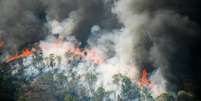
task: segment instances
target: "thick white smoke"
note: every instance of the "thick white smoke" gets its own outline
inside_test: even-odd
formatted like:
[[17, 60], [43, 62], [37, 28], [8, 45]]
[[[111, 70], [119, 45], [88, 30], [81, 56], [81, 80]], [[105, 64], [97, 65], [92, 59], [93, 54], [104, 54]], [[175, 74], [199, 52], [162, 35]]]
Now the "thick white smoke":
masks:
[[73, 11], [69, 14], [69, 17], [65, 19], [61, 22], [58, 21], [54, 19], [51, 21], [51, 20], [49, 17], [50, 20], [47, 25], [51, 31], [52, 34], [59, 34], [64, 36], [72, 34], [76, 27], [77, 25], [78, 27], [78, 23], [80, 20], [80, 15], [77, 13], [79, 12]]

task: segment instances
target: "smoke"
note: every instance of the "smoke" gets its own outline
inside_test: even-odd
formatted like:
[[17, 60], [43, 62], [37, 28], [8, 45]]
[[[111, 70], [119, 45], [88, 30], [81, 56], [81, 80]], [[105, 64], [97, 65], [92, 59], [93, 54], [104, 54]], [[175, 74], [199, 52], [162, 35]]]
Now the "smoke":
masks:
[[[151, 0], [120, 0], [116, 2], [113, 11], [117, 16], [120, 22], [123, 23], [123, 28], [127, 31], [122, 34], [126, 37], [122, 37], [123, 39], [119, 42], [125, 43], [121, 48], [126, 50], [121, 53], [126, 53], [130, 54], [126, 57], [130, 56], [134, 58], [137, 63], [140, 67], [147, 66], [143, 64], [150, 64], [150, 63], [154, 64], [159, 68], [161, 73], [162, 71], [162, 75], [167, 81], [167, 90], [173, 90], [177, 89], [178, 85], [181, 85], [182, 81], [183, 80], [190, 75], [189, 70], [191, 70], [191, 66], [189, 64], [191, 54], [189, 48], [193, 41], [196, 37], [198, 32], [197, 25], [188, 19], [188, 17], [180, 15], [175, 8], [176, 8], [176, 4], [181, 2], [160, 0], [155, 1]], [[126, 48], [126, 46], [130, 48], [131, 52]], [[127, 42], [133, 43], [131, 44], [125, 42]], [[151, 68], [150, 66], [146, 68]]]
[[[107, 1], [97, 0], [90, 0], [86, 1], [78, 0], [40, 0], [36, 1], [32, 0], [26, 1], [28, 0], [14, 0], [16, 1], [9, 0], [5, 1], [5, 0], [0, 1], [1, 6], [0, 17], [1, 17], [0, 22], [0, 34], [1, 38], [5, 41], [5, 50], [10, 50], [11, 52], [16, 51], [29, 44], [37, 42], [45, 38], [49, 34], [48, 29], [47, 23], [52, 21], [53, 26], [58, 23], [63, 22], [60, 26], [65, 26], [65, 30], [71, 30], [71, 34], [73, 33], [79, 41], [81, 41], [84, 46], [87, 40], [90, 33], [90, 28], [94, 25], [98, 23], [106, 28], [113, 28], [118, 25], [113, 23], [117, 23], [112, 20], [115, 19], [113, 14], [108, 10], [110, 5]], [[64, 22], [68, 22], [75, 25], [65, 25]], [[63, 21], [67, 18], [72, 18], [71, 20]], [[60, 29], [53, 29], [58, 31]]]
[[[27, 46], [35, 44], [40, 49], [45, 67], [53, 67], [65, 71], [65, 76], [69, 77], [73, 75], [78, 77], [78, 80], [84, 84], [78, 84], [88, 87], [89, 94], [91, 97], [93, 92], [91, 88], [96, 90], [100, 87], [104, 87], [106, 91], [116, 91], [117, 95], [124, 91], [120, 87], [120, 85], [115, 85], [113, 81], [115, 75], [120, 74], [129, 78], [134, 86], [137, 84], [140, 76], [140, 72], [143, 68], [147, 68], [149, 72], [149, 77], [151, 81], [150, 89], [154, 97], [158, 96], [163, 93], [178, 90], [184, 79], [190, 75], [189, 71], [191, 67], [188, 61], [190, 61], [191, 55], [189, 47], [192, 45], [192, 41], [196, 38], [198, 32], [196, 24], [191, 21], [188, 17], [181, 15], [176, 6], [181, 1], [165, 0], [82, 0], [40, 0], [36, 1], [32, 0], [26, 1], [28, 0], [0, 0], [0, 5], [2, 9], [0, 11], [0, 42], [4, 42], [3, 54], [13, 53]], [[25, 75], [28, 76], [32, 75], [36, 76], [40, 74], [39, 71], [35, 70], [27, 61], [33, 61], [34, 56], [30, 59], [25, 59], [22, 64], [31, 68], [29, 69], [25, 69]], [[97, 82], [90, 87], [87, 81], [87, 73], [92, 73], [93, 71], [97, 76]], [[70, 75], [72, 71], [78, 73]], [[119, 97], [115, 95], [115, 100]], [[52, 62], [53, 60], [57, 61], [56, 63]], [[45, 72], [50, 71], [48, 68]], [[119, 83], [123, 85], [123, 82]]]
[[[78, 40], [82, 42], [83, 45], [85, 45], [90, 33], [90, 30], [93, 25], [99, 24], [104, 27], [110, 29], [115, 27], [119, 24], [113, 21], [115, 18], [111, 16], [114, 16], [109, 9], [110, 7], [111, 9], [111, 1], [97, 0], [89, 0], [85, 1], [79, 0], [62, 0], [59, 2], [56, 0], [50, 0], [52, 1], [46, 0], [41, 2], [44, 3], [47, 7], [47, 15], [50, 20], [56, 20], [60, 22], [67, 18], [71, 17], [76, 21], [76, 25], [72, 31], [72, 32]], [[74, 15], [76, 15], [76, 19], [75, 17]]]
[[36, 42], [42, 39], [46, 36], [47, 32], [46, 28], [43, 25], [44, 18], [43, 17], [44, 15], [43, 8], [40, 3], [32, 1], [28, 2], [19, 0], [11, 1], [13, 0], [1, 0], [0, 3], [1, 8], [0, 13], [0, 36], [5, 42], [5, 50], [3, 51], [12, 52], [16, 51], [19, 49], [28, 44]]

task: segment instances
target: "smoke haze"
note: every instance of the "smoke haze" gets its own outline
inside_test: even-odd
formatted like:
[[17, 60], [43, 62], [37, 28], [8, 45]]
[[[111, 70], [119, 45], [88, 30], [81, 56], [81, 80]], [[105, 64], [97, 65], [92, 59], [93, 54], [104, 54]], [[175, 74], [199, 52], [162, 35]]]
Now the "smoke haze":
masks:
[[[2, 56], [6, 57], [10, 54], [14, 54], [31, 45], [38, 45], [45, 56], [59, 52], [55, 55], [64, 56], [66, 50], [71, 51], [75, 48], [81, 48], [86, 51], [97, 50], [97, 55], [98, 53], [105, 63], [98, 64], [96, 72], [101, 74], [95, 87], [104, 86], [108, 90], [120, 90], [116, 87], [106, 86], [111, 83], [113, 75], [119, 73], [124, 74], [130, 78], [135, 83], [140, 76], [140, 72], [146, 67], [150, 73], [149, 77], [150, 79], [156, 87], [151, 90], [157, 96], [168, 91], [172, 92], [173, 91], [183, 90], [182, 86], [186, 79], [193, 79], [194, 77], [192, 67], [193, 55], [191, 47], [193, 47], [200, 34], [200, 26], [184, 13], [186, 9], [187, 1], [184, 2], [181, 0], [103, 0], [27, 0], [0, 0], [0, 42], [4, 41], [4, 46], [2, 49], [0, 44], [0, 51]], [[81, 64], [77, 67], [86, 67], [90, 64], [85, 62]], [[53, 43], [57, 41], [62, 48], [60, 49]], [[84, 58], [91, 59], [91, 58], [80, 55]], [[1, 59], [1, 63], [3, 63], [5, 59]], [[184, 7], [179, 8], [179, 5], [183, 5]], [[91, 64], [90, 68], [94, 68]], [[93, 60], [96, 62], [97, 58]], [[83, 73], [83, 71], [77, 71]]]

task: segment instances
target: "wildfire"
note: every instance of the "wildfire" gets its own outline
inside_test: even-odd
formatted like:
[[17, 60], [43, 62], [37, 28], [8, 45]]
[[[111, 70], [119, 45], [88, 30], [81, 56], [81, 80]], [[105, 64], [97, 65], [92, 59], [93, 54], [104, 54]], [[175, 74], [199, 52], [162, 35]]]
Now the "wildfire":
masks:
[[140, 78], [139, 82], [141, 86], [148, 86], [151, 82], [148, 78], [148, 73], [147, 69], [144, 68], [142, 72], [141, 78]]
[[95, 64], [99, 64], [103, 63], [103, 61], [102, 57], [97, 54], [97, 50], [95, 49], [87, 50], [83, 50], [83, 51], [79, 48], [73, 48], [69, 50], [69, 52], [77, 56], [79, 56], [87, 60], [89, 60], [95, 63]]
[[21, 54], [17, 54], [13, 56], [10, 56], [6, 61], [6, 63], [13, 61], [17, 59], [18, 59], [22, 58], [27, 57], [33, 54], [33, 52], [32, 51], [28, 49], [24, 49], [22, 53]]
[[86, 60], [90, 61], [96, 64], [100, 64], [104, 62], [104, 61], [103, 57], [101, 53], [98, 49], [94, 48], [90, 49], [84, 49], [80, 48], [75, 44], [71, 42], [65, 41], [64, 40], [59, 38], [55, 41], [51, 43], [43, 42], [40, 43], [40, 46], [42, 50], [46, 57], [47, 56], [50, 54], [54, 54], [58, 56], [63, 56], [66, 54], [64, 53], [69, 53], [73, 55], [74, 56], [79, 57]]

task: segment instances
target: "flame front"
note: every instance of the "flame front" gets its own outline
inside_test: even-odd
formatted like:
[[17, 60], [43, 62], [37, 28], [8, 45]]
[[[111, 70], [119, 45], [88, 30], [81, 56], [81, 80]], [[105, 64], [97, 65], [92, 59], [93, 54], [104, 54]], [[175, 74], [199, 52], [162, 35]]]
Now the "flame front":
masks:
[[148, 73], [147, 69], [144, 68], [142, 72], [141, 78], [140, 78], [139, 82], [141, 86], [148, 86], [151, 82], [148, 78]]
[[75, 56], [79, 57], [83, 59], [88, 60], [96, 64], [102, 64], [104, 61], [104, 59], [101, 53], [97, 48], [88, 49], [78, 48], [80, 47], [75, 44], [75, 43], [67, 41], [61, 40], [63, 39], [58, 38], [57, 40], [49, 43], [47, 42], [42, 42], [40, 43], [40, 47], [44, 53], [46, 57], [47, 56], [51, 54], [54, 54], [59, 56], [63, 56], [66, 54], [64, 53], [69, 53]]
[[28, 49], [24, 49], [22, 53], [21, 54], [17, 54], [13, 56], [10, 56], [6, 61], [6, 63], [11, 62], [18, 59], [27, 57], [33, 54], [33, 52], [32, 51]]

